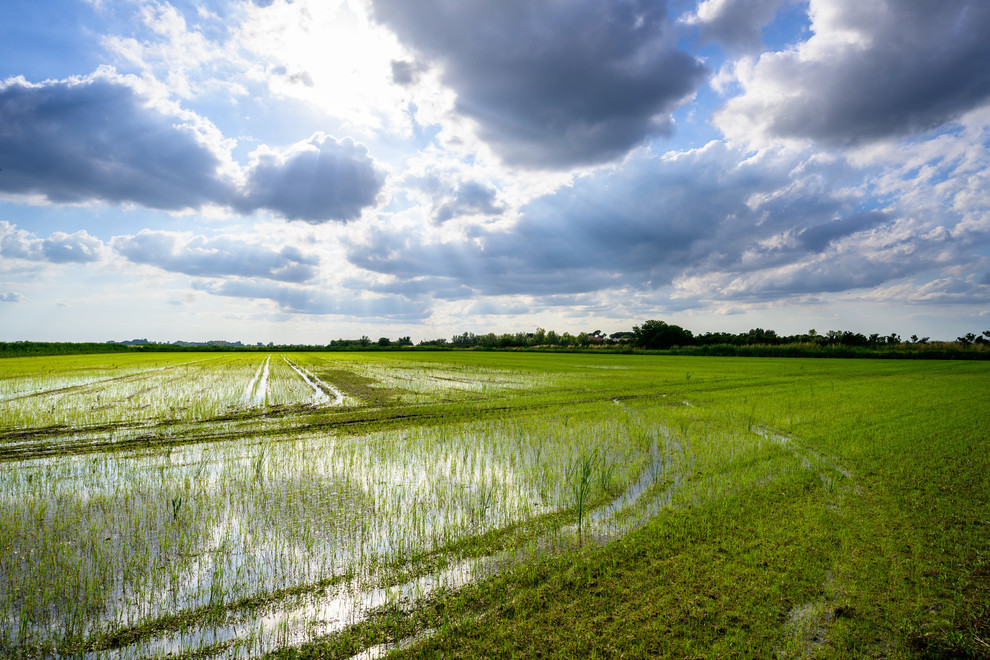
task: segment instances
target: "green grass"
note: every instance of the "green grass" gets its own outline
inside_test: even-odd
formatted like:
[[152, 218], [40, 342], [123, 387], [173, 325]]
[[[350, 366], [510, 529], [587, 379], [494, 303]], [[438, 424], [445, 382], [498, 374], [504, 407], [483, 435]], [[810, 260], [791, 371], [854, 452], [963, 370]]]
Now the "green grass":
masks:
[[[438, 353], [272, 354], [262, 404], [256, 394], [265, 353], [71, 356], [6, 360], [0, 386], [0, 611], [7, 625], [0, 652], [14, 658], [132, 646], [135, 655], [154, 655], [157, 643], [177, 643], [190, 657], [239, 648], [286, 657], [345, 657], [374, 646], [414, 638], [394, 653], [419, 657], [632, 657], [728, 655], [806, 657], [989, 655], [990, 647], [990, 367], [983, 362], [827, 360], [618, 355], [447, 352]], [[315, 391], [288, 363], [343, 393], [343, 405], [313, 405]], [[372, 605], [331, 624], [327, 606], [372, 593]], [[620, 512], [601, 508], [634, 483], [645, 490]], [[468, 573], [444, 587], [428, 580], [463, 563]]]

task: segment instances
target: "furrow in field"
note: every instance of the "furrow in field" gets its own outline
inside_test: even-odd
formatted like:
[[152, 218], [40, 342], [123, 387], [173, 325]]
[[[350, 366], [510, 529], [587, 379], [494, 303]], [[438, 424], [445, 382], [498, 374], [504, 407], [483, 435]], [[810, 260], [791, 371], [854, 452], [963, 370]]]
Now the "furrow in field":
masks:
[[[289, 367], [295, 371], [314, 392], [311, 402], [312, 405], [328, 405], [335, 406], [343, 404], [343, 396], [342, 392], [333, 386], [320, 379], [307, 370], [295, 364], [287, 358], [283, 356], [282, 358]], [[333, 398], [331, 401], [331, 394]]]
[[254, 376], [245, 389], [241, 400], [246, 404], [257, 406], [263, 405], [266, 401], [269, 373], [270, 354], [259, 366]]

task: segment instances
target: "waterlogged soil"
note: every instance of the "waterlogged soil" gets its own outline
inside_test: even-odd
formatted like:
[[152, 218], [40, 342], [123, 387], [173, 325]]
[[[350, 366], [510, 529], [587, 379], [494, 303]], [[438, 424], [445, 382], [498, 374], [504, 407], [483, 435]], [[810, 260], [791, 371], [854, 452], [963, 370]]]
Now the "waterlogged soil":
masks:
[[[985, 420], [990, 418], [986, 365], [922, 364], [490, 354], [356, 356], [253, 354], [156, 365], [113, 377], [96, 360], [76, 362], [60, 387], [57, 367], [43, 379], [3, 382], [0, 407], [0, 616], [7, 616], [0, 654], [13, 657], [319, 657], [378, 657], [391, 651], [415, 657], [677, 656], [746, 654], [792, 657], [927, 653], [981, 655], [990, 586], [977, 558], [990, 555], [979, 521], [990, 520], [989, 508], [964, 495], [989, 490]], [[960, 525], [934, 524], [901, 493], [919, 485], [911, 471], [926, 475], [928, 507]], [[951, 419], [943, 413], [950, 399], [970, 407]], [[45, 409], [54, 405], [60, 421], [46, 425]], [[942, 387], [915, 395], [920, 383]]]

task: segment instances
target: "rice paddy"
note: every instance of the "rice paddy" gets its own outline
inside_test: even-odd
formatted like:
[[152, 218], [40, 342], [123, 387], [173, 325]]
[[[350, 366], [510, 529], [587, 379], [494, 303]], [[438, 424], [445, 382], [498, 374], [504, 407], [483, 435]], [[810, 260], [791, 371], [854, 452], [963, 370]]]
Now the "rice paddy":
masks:
[[376, 657], [389, 653], [430, 656], [624, 656], [749, 654], [795, 656], [961, 652], [979, 655], [988, 627], [988, 579], [990, 368], [980, 363], [466, 353], [113, 355], [6, 359], [0, 366], [0, 653], [10, 657]]

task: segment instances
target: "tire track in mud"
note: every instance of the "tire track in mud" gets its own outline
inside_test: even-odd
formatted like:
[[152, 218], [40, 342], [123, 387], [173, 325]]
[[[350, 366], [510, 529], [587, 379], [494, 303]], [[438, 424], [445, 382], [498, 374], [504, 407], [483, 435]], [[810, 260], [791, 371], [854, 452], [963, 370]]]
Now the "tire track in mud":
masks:
[[268, 355], [259, 367], [251, 381], [247, 385], [242, 396], [242, 402], [249, 405], [258, 406], [265, 404], [267, 400], [267, 393], [269, 374], [270, 355]]
[[[834, 458], [826, 456], [804, 445], [796, 437], [761, 426], [751, 428], [753, 433], [782, 447], [798, 460], [802, 467], [816, 473], [830, 497], [829, 509], [837, 510], [839, 501], [850, 491], [861, 496], [861, 489], [852, 472]], [[802, 657], [812, 657], [826, 642], [830, 626], [840, 611], [831, 597], [826, 596], [819, 599], [794, 605], [788, 613], [786, 627], [792, 639], [803, 648]], [[829, 595], [835, 592], [833, 572], [830, 567], [823, 591]]]
[[761, 426], [754, 426], [752, 432], [782, 447], [791, 453], [801, 464], [805, 469], [814, 470], [827, 489], [836, 486], [835, 474], [852, 483], [854, 491], [859, 495], [860, 489], [851, 472], [835, 460], [805, 446], [795, 437]]
[[[192, 444], [330, 431], [359, 432], [364, 428], [392, 424], [425, 423], [447, 419], [443, 403], [424, 403], [346, 408], [312, 419], [305, 419], [274, 428], [262, 424], [263, 420], [270, 420], [277, 417], [291, 417], [299, 413], [299, 408], [244, 409], [238, 413], [188, 422], [150, 422], [144, 421], [124, 422], [78, 427], [55, 426], [0, 432], [0, 462], [34, 459], [57, 455], [73, 455], [112, 451], [137, 451]], [[576, 398], [548, 403], [521, 402], [514, 405], [500, 403], [472, 409], [472, 414], [480, 417], [499, 416], [506, 414], [536, 415], [549, 408], [599, 403], [608, 399], [583, 396], [585, 392], [575, 392]], [[622, 395], [609, 398], [615, 401], [657, 398], [661, 395], [651, 393], [642, 395]], [[219, 428], [215, 425], [239, 423], [243, 426]]]
[[[324, 405], [333, 406], [338, 406], [343, 404], [343, 395], [341, 391], [317, 377], [307, 370], [297, 365], [284, 356], [282, 356], [283, 361], [301, 377], [307, 385], [314, 390], [314, 394], [310, 403], [316, 406]], [[334, 397], [331, 402], [331, 395]]]

